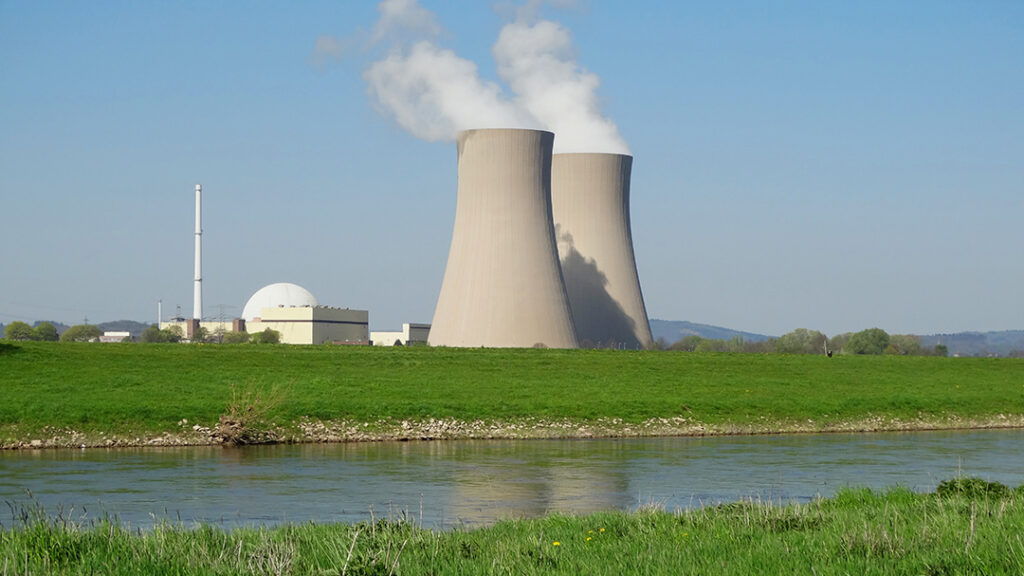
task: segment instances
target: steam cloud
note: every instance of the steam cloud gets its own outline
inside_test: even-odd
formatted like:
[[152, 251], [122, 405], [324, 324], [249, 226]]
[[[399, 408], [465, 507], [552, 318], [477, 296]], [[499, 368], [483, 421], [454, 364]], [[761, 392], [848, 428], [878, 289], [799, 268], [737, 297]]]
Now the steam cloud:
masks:
[[628, 153], [628, 147], [612, 121], [602, 115], [596, 91], [600, 83], [598, 77], [577, 64], [569, 31], [560, 24], [538, 18], [541, 1], [531, 0], [517, 10], [515, 19], [504, 26], [492, 50], [500, 78], [515, 92], [515, 98], [509, 98], [498, 83], [482, 80], [474, 63], [438, 46], [436, 38], [442, 33], [434, 14], [419, 5], [417, 0], [384, 0], [377, 6], [381, 16], [371, 33], [373, 43], [388, 42], [391, 47], [387, 56], [371, 64], [363, 74], [371, 97], [379, 107], [415, 136], [430, 141], [453, 140], [458, 131], [476, 128], [543, 128], [555, 132], [555, 152], [597, 152]]
[[[399, 124], [415, 136], [429, 141], [452, 140], [459, 131], [474, 128], [504, 127], [533, 128], [540, 126], [525, 110], [511, 102], [496, 83], [481, 80], [475, 64], [456, 55], [453, 51], [440, 48], [433, 39], [440, 33], [440, 27], [435, 23], [433, 14], [417, 4], [416, 0], [386, 0], [377, 5], [382, 17], [375, 26], [373, 35], [376, 41], [386, 37], [393, 38], [391, 51], [387, 57], [371, 64], [364, 74], [371, 95], [379, 106], [392, 115]], [[424, 35], [428, 37], [409, 45], [402, 39]]]
[[518, 18], [504, 27], [492, 49], [499, 75], [517, 95], [516, 102], [538, 119], [546, 128], [556, 134], [555, 152], [603, 152], [629, 154], [629, 149], [614, 123], [602, 115], [597, 92], [600, 82], [597, 75], [589, 72], [578, 64], [569, 31], [558, 23], [547, 20], [533, 20], [522, 12]]

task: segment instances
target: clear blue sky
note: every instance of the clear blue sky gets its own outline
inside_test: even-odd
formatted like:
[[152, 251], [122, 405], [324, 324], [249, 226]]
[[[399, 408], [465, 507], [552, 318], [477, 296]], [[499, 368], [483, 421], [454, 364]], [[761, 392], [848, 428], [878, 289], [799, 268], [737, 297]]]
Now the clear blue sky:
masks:
[[[877, 326], [894, 333], [1024, 329], [1024, 2], [961, 2], [625, 2], [592, 0], [578, 8], [543, 12], [571, 29], [581, 64], [600, 76], [604, 112], [617, 123], [634, 154], [632, 222], [639, 272], [650, 317], [701, 322], [775, 335], [803, 326], [833, 334]], [[52, 319], [69, 323], [123, 319], [154, 321], [159, 298], [166, 312], [191, 312], [193, 186], [204, 187], [204, 299], [206, 316], [237, 315], [251, 292], [270, 282], [301, 283], [327, 305], [369, 309], [373, 330], [431, 320], [447, 257], [455, 205], [456, 159], [454, 144], [417, 141], [372, 107], [361, 73], [375, 55], [355, 49], [342, 61], [318, 68], [309, 62], [317, 36], [347, 37], [372, 27], [377, 17], [373, 2], [0, 2], [0, 322]], [[487, 2], [422, 2], [446, 29], [439, 42], [477, 63], [484, 78], [497, 80], [490, 49], [504, 21]]]

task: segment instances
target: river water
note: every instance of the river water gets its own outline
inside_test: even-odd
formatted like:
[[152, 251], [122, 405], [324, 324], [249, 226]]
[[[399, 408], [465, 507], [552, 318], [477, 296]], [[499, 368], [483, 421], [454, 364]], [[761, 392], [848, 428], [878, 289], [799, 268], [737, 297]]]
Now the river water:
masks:
[[610, 509], [632, 509], [649, 503], [674, 509], [752, 498], [789, 502], [830, 495], [843, 486], [882, 488], [900, 485], [923, 492], [958, 474], [976, 476], [1014, 486], [1024, 483], [1024, 430], [988, 430], [984, 431], [576, 440], [450, 441], [261, 446], [229, 449], [214, 447], [0, 451], [0, 502], [10, 503], [9, 510], [0, 511], [0, 524], [11, 526], [18, 509], [40, 505], [48, 512], [88, 520], [110, 515], [133, 526], [146, 527], [163, 520], [190, 524], [201, 521], [227, 526], [308, 522], [355, 522], [375, 518], [408, 516], [432, 528], [487, 524], [506, 517], [532, 517], [555, 511], [581, 513]]

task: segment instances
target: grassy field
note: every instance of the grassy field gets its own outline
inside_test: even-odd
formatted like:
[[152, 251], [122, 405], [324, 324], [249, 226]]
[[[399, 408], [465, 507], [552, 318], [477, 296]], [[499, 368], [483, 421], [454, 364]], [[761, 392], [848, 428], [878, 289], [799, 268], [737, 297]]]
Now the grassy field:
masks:
[[532, 425], [540, 435], [719, 433], [1020, 425], [1024, 419], [1024, 359], [996, 359], [872, 356], [725, 355], [648, 351], [327, 347], [268, 345], [194, 345], [86, 344], [27, 342], [0, 346], [0, 445], [13, 446], [36, 439], [44, 445], [135, 443], [163, 435], [201, 440], [226, 412], [276, 430], [276, 438], [316, 440], [318, 425], [325, 438], [400, 437], [453, 437], [528, 434]]
[[1024, 493], [968, 479], [953, 482], [950, 493], [921, 495], [902, 489], [879, 492], [845, 489], [834, 498], [798, 505], [746, 502], [678, 512], [652, 510], [601, 513], [582, 517], [554, 516], [531, 520], [507, 520], [487, 528], [442, 532], [418, 528], [415, 523], [382, 521], [352, 525], [299, 525], [226, 531], [210, 526], [190, 527], [167, 525], [143, 532], [105, 521], [85, 526], [26, 512], [0, 528], [0, 576], [28, 574], [197, 574], [395, 574], [399, 575], [494, 574], [736, 574], [858, 574], [869, 575], [1024, 574]]

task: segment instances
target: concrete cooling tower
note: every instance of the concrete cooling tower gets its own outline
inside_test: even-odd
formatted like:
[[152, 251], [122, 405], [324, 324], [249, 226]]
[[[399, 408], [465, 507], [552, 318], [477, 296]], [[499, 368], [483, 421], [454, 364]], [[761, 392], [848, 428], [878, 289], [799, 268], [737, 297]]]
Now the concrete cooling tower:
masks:
[[596, 153], [554, 154], [552, 164], [552, 209], [562, 271], [571, 309], [578, 342], [585, 346], [599, 346], [611, 343], [628, 348], [643, 348], [653, 343], [636, 267], [631, 234], [629, 198], [632, 157], [628, 155]]
[[576, 344], [569, 305], [560, 267], [552, 222], [550, 183], [553, 134], [545, 131], [509, 129], [484, 129], [460, 132], [457, 139], [458, 163], [458, 190], [455, 220], [449, 256], [428, 342], [433, 346], [492, 347], [530, 347], [539, 344], [555, 348], [573, 348]]

